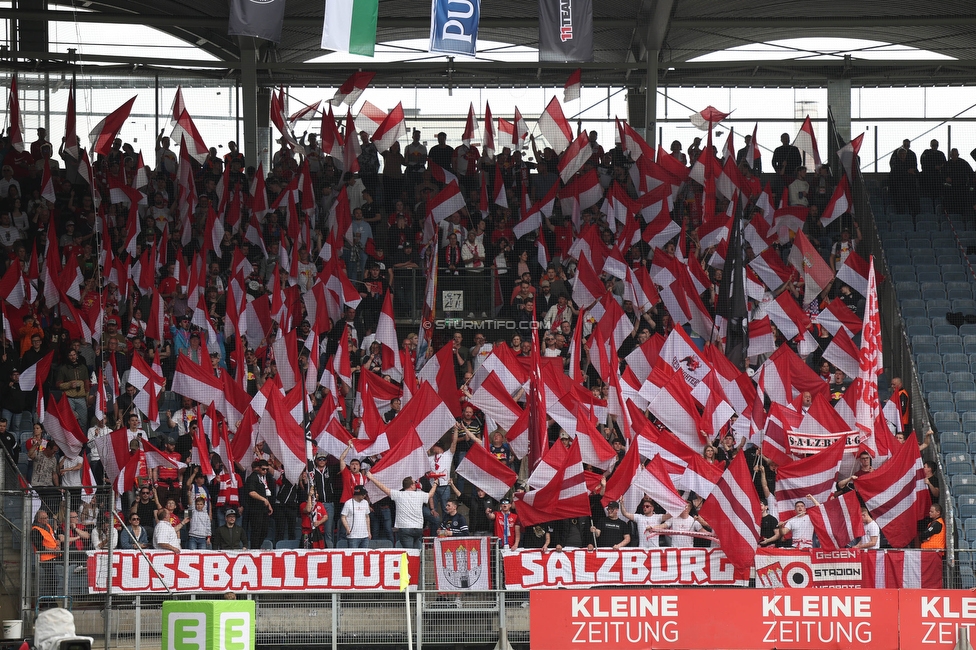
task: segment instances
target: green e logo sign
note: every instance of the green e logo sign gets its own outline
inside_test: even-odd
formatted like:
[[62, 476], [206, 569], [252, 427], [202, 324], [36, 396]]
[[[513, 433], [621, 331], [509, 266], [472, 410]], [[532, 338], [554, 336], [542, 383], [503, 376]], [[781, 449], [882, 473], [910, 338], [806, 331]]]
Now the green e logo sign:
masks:
[[168, 601], [163, 603], [163, 624], [161, 649], [166, 650], [255, 650], [255, 607], [253, 601], [198, 600], [194, 601]]

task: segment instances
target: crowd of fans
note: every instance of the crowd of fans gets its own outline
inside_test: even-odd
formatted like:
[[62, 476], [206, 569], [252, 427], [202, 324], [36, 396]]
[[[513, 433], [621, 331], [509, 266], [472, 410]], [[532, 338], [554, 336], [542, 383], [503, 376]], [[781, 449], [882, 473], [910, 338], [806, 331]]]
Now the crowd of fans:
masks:
[[[456, 475], [457, 464], [472, 445], [481, 445], [524, 478], [527, 473], [500, 430], [488, 431], [480, 412], [465, 403], [466, 385], [494, 346], [510, 346], [517, 357], [531, 356], [533, 323], [538, 318], [543, 357], [561, 357], [568, 372], [576, 329], [588, 336], [594, 323], [581, 318], [571, 289], [578, 262], [569, 253], [581, 229], [593, 226], [611, 246], [617, 236], [598, 203], [581, 211], [578, 229], [557, 201], [539, 232], [517, 239], [512, 228], [523, 217], [524, 195], [537, 202], [558, 182], [558, 154], [531, 141], [532, 154], [505, 146], [491, 158], [472, 145], [450, 146], [441, 132], [428, 150], [415, 130], [408, 145], [379, 152], [363, 132], [358, 174], [343, 173], [343, 161], [323, 153], [314, 135], [302, 140], [302, 154], [282, 141], [264, 178], [269, 206], [307, 164], [315, 195], [308, 246], [288, 239], [285, 207], [261, 217], [259, 243], [246, 236], [255, 173], [233, 141], [222, 158], [213, 147], [204, 163], [191, 162], [198, 198], [189, 244], [181, 245], [178, 212], [180, 158], [161, 132], [148, 167], [138, 168], [143, 156], [121, 140], [93, 163], [94, 185], [91, 189], [62, 145], [60, 165], [43, 128], [23, 152], [1, 140], [0, 270], [19, 264], [35, 290], [20, 310], [4, 305], [9, 327], [0, 360], [0, 426], [5, 447], [40, 497], [32, 537], [41, 561], [54, 560], [65, 542], [71, 554], [105, 547], [133, 548], [234, 550], [291, 540], [307, 547], [368, 546], [373, 539], [415, 548], [424, 535], [493, 535], [505, 546], [531, 548], [712, 545], [708, 523], [697, 514], [701, 501], [693, 493], [682, 516], [670, 518], [649, 498], [632, 514], [613, 501], [605, 510], [595, 489], [591, 515], [522, 529], [509, 497], [497, 502]], [[159, 361], [168, 389], [180, 354], [221, 373], [240, 377], [252, 397], [278, 374], [271, 344], [278, 330], [259, 342], [225, 332], [227, 290], [236, 254], [249, 263], [248, 300], [290, 283], [307, 297], [322, 266], [333, 206], [343, 187], [352, 215], [351, 233], [338, 252], [363, 302], [348, 308], [311, 350], [303, 345], [310, 330], [303, 306], [280, 330], [299, 329], [300, 356], [317, 358], [320, 375], [333, 354], [349, 354], [354, 382], [339, 385], [340, 398], [352, 401], [359, 372], [382, 374], [382, 352], [375, 336], [384, 296], [392, 289], [398, 316], [420, 310], [425, 282], [422, 249], [439, 256], [440, 288], [462, 289], [469, 317], [492, 315], [514, 323], [513, 329], [446, 332], [450, 339], [432, 341], [431, 352], [450, 340], [463, 409], [455, 427], [430, 450], [431, 472], [393, 486], [381, 485], [368, 471], [378, 458], [359, 458], [351, 447], [338, 458], [317, 452], [297, 485], [290, 482], [264, 444], [229, 468], [213, 453], [214, 480], [190, 462], [202, 404], [169, 394], [161, 401], [160, 426], [153, 428], [135, 405], [137, 389], [125, 382], [134, 357]], [[92, 498], [81, 499], [87, 466], [100, 487], [107, 481], [94, 443], [73, 458], [57, 448], [38, 419], [38, 392], [21, 390], [20, 374], [53, 350], [56, 354], [43, 394], [65, 396], [90, 441], [125, 426], [189, 467], [146, 469], [118, 502], [107, 485]], [[849, 213], [824, 228], [818, 220], [837, 182], [826, 164], [809, 175], [787, 134], [772, 156], [772, 198], [810, 209], [801, 229], [835, 270], [858, 244], [861, 230]], [[676, 191], [672, 218], [683, 231], [657, 253], [642, 240], [626, 250], [627, 265], [650, 267], [654, 255], [681, 256], [702, 267], [712, 281], [700, 298], [714, 317], [723, 268], [707, 266], [714, 249], [700, 247], [696, 232], [707, 218], [702, 186], [689, 179]], [[76, 255], [83, 281], [76, 297], [61, 296], [84, 316], [105, 310], [102, 339], [85, 339], [57, 304], [49, 307], [32, 264], [45, 264], [48, 242], [56, 242], [62, 263]], [[623, 295], [622, 282], [605, 273], [601, 278], [634, 326], [618, 352], [621, 359], [650, 337], [678, 328], [662, 302], [641, 314]], [[708, 461], [726, 465], [737, 453], [748, 453], [761, 499], [774, 492], [775, 468], [727, 427], [702, 452]], [[607, 150], [589, 133], [592, 154], [580, 174], [595, 170], [604, 189], [616, 183], [636, 199], [631, 156], [619, 143]], [[423, 238], [427, 203], [443, 187], [428, 161], [455, 175], [468, 205], [442, 222], [432, 241]], [[205, 315], [220, 341], [209, 349], [178, 274], [177, 259], [191, 261], [206, 250]], [[109, 276], [99, 263], [106, 246], [130, 267], [148, 250], [160, 246], [162, 265], [151, 287]], [[208, 211], [222, 204], [218, 186], [244, 196], [239, 228], [227, 227], [218, 251], [206, 249]], [[829, 386], [833, 402], [840, 400], [851, 379], [820, 357], [830, 335], [815, 325], [819, 350], [801, 355]], [[762, 521], [763, 545], [789, 543], [787, 531], [800, 546], [810, 543], [807, 528], [766, 517]], [[749, 189], [745, 219], [759, 214], [761, 159], [748, 163], [745, 148], [735, 158]], [[838, 299], [860, 318], [864, 297], [835, 281], [804, 309], [814, 316], [826, 300]], [[772, 297], [788, 291], [802, 306], [804, 275], [791, 268], [793, 277], [749, 306], [757, 314]], [[144, 171], [146, 201], [133, 214], [110, 188], [137, 183]], [[164, 299], [164, 336], [160, 342], [145, 336], [153, 291]], [[490, 189], [500, 174], [509, 207], [483, 205], [481, 174]], [[628, 441], [615, 422], [608, 419], [599, 427], [622, 459]], [[674, 141], [670, 156], [688, 167], [701, 155], [700, 137], [686, 150]], [[607, 384], [583, 355], [584, 383], [605, 398]], [[400, 324], [404, 358], [415, 364], [419, 335]], [[98, 370], [106, 379], [109, 407], [103, 418], [95, 418]], [[297, 279], [279, 265], [281, 251], [294, 251], [299, 260]], [[142, 221], [134, 255], [125, 250], [132, 214]], [[56, 201], [41, 198], [44, 165], [51, 167]], [[310, 385], [311, 419], [326, 397], [324, 387]], [[372, 479], [387, 497], [369, 504], [363, 486]], [[571, 437], [550, 420], [550, 442], [571, 445]], [[543, 237], [551, 258], [546, 268], [539, 265], [535, 237]], [[349, 326], [350, 349], [336, 351], [341, 333]], [[233, 352], [243, 348], [246, 369], [235, 367]], [[777, 345], [798, 346], [773, 327]], [[786, 262], [791, 242], [772, 244]], [[401, 408], [396, 398], [384, 417], [388, 423]], [[126, 521], [124, 529], [111, 522], [113, 509]], [[767, 355], [747, 359], [754, 370]], [[909, 404], [898, 403], [906, 423]], [[714, 212], [727, 208], [720, 196]], [[711, 333], [691, 332], [700, 341]]]

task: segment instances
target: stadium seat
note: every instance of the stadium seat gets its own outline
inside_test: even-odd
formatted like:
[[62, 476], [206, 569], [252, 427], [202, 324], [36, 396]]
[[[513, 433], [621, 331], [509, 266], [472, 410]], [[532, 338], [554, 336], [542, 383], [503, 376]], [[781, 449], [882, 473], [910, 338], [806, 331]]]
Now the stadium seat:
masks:
[[942, 277], [943, 281], [948, 283], [951, 282], [955, 282], [968, 283], [969, 279], [964, 271], [949, 271], [943, 270]]
[[953, 300], [951, 306], [951, 311], [956, 312], [961, 312], [965, 314], [976, 314], [976, 300], [974, 300], [971, 298], [958, 298]]
[[927, 354], [938, 353], [938, 349], [935, 344], [927, 343], [912, 343], [912, 349], [915, 354]]
[[963, 484], [959, 485], [952, 485], [952, 492], [958, 495], [976, 496], [976, 484]]
[[279, 540], [275, 545], [275, 549], [295, 549], [299, 548], [300, 544], [300, 540], [296, 539], [286, 539], [284, 540]]
[[[972, 300], [973, 294], [972, 289], [968, 287], [960, 287], [948, 288], [947, 286], [946, 291], [947, 298], [954, 301], [957, 300]], [[957, 310], [960, 311], [967, 311], [965, 310]]]
[[902, 302], [902, 310], [913, 309], [919, 309], [924, 311], [926, 308], [926, 302], [922, 300], [906, 300]]
[[[943, 363], [943, 371], [949, 375], [948, 380], [953, 381], [953, 375], [958, 375], [954, 380], [972, 380], [973, 378], [972, 374], [970, 371], [971, 366], [969, 361], [951, 361]], [[963, 375], [969, 375], [967, 377]]]
[[950, 478], [950, 483], [952, 487], [968, 485], [976, 486], [976, 475], [957, 475]]
[[952, 304], [948, 299], [942, 298], [935, 298], [930, 296], [926, 296], [926, 306], [927, 312], [930, 318], [940, 317], [944, 318], [947, 311], [950, 311]]
[[916, 281], [919, 283], [941, 283], [945, 281], [941, 273], [937, 271], [930, 271], [922, 272], [917, 269], [916, 272]]
[[[933, 374], [937, 373], [942, 374], [943, 367], [941, 363], [925, 362], [918, 361], [916, 356], [916, 365], [919, 372], [925, 374]], [[943, 378], [943, 380], [947, 383], [947, 379]], [[948, 390], [947, 386], [944, 390]]]
[[902, 282], [897, 282], [895, 286], [896, 292], [900, 295], [904, 292], [913, 291], [917, 291], [921, 289], [920, 284], [916, 281], [900, 281]]
[[[923, 389], [926, 393], [927, 399], [931, 393], [940, 392], [951, 392], [948, 382], [944, 379], [931, 379], [929, 380], [923, 380]], [[938, 373], [926, 373], [930, 375], [934, 375]]]
[[942, 355], [943, 366], [947, 363], [968, 363], [969, 359], [968, 355], [964, 353], [946, 353]]
[[924, 363], [937, 364], [941, 369], [943, 361], [942, 356], [938, 354], [932, 355], [923, 354], [921, 355], [916, 355], [917, 363]]
[[972, 355], [976, 355], [976, 334], [968, 334], [964, 336], [964, 349], [966, 353]]
[[948, 475], [967, 474], [971, 474], [973, 471], [973, 465], [969, 462], [950, 462], [945, 465], [945, 470]]
[[959, 327], [959, 334], [964, 336], [964, 345], [965, 343], [965, 337], [970, 336], [976, 336], [976, 324], [965, 323]]
[[274, 543], [270, 540], [265, 539], [260, 546], [261, 551], [262, 550], [273, 550], [274, 546]]
[[[931, 329], [931, 333], [938, 338], [942, 336], [957, 336], [960, 330], [955, 326], [947, 324], [941, 324], [939, 325], [933, 325]], [[944, 317], [942, 317], [943, 321]]]
[[920, 335], [911, 337], [911, 342], [913, 347], [919, 345], [927, 345], [931, 344], [933, 345], [937, 343], [937, 339], [931, 335]]
[[947, 391], [934, 391], [928, 395], [929, 402], [955, 402], [954, 396], [951, 392]]
[[941, 410], [932, 412], [932, 419], [937, 429], [941, 429], [941, 423], [949, 423], [955, 426], [959, 424], [961, 420], [960, 415], [953, 411], [947, 411]]
[[926, 335], [934, 335], [933, 331], [930, 325], [926, 323], [926, 324], [915, 323], [906, 327], [906, 334], [911, 337]]
[[954, 398], [957, 403], [961, 401], [976, 401], [976, 386], [971, 379], [969, 380], [962, 380], [953, 382], [950, 378], [951, 391], [954, 393]]
[[965, 443], [953, 442], [946, 442], [942, 444], [942, 449], [944, 453], [950, 453], [955, 454], [968, 453], [969, 447]]

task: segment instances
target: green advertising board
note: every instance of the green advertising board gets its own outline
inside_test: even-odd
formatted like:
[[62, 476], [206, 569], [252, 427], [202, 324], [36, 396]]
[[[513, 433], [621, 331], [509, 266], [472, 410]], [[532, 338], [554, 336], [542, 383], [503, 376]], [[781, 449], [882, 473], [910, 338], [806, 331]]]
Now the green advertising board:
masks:
[[255, 650], [255, 602], [250, 600], [196, 600], [192, 601], [167, 601], [163, 603], [162, 636], [161, 650]]

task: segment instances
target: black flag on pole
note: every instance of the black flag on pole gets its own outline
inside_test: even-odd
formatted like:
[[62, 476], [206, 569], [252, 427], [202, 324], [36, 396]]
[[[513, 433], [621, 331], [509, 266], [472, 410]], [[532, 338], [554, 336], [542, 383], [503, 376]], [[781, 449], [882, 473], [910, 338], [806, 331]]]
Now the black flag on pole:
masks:
[[744, 369], [748, 345], [745, 333], [748, 312], [745, 288], [745, 259], [742, 234], [743, 224], [742, 201], [738, 201], [732, 226], [722, 279], [719, 289], [719, 296], [717, 308], [717, 315], [725, 317], [727, 325], [727, 330], [725, 351], [728, 358], [737, 368]]
[[539, 62], [589, 62], [593, 60], [593, 11], [592, 0], [539, 0]]
[[235, 36], [248, 36], [257, 37], [275, 43], [280, 42], [285, 8], [285, 0], [230, 0], [229, 11], [228, 35]]

